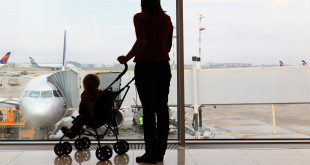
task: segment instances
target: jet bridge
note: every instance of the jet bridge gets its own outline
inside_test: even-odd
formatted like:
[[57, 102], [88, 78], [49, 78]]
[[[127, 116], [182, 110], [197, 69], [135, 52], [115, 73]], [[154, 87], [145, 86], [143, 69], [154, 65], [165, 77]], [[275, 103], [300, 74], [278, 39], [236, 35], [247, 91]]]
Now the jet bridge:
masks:
[[79, 107], [80, 99], [81, 92], [83, 91], [83, 87], [82, 82], [83, 79], [86, 74], [83, 70], [79, 69], [74, 69], [70, 68], [70, 69], [64, 71], [60, 71], [55, 73], [51, 75], [47, 78], [49, 82], [53, 83], [59, 90], [64, 98], [68, 109], [76, 109]]
[[[65, 100], [68, 109], [78, 109], [80, 101], [80, 96], [84, 89], [83, 86], [83, 78], [85, 77], [86, 73], [86, 72], [80, 69], [76, 68], [72, 69], [71, 67], [69, 70], [57, 72], [51, 75], [47, 78], [49, 82], [53, 83], [59, 90], [63, 96]], [[99, 77], [101, 82], [99, 88], [99, 89], [103, 90], [111, 84], [116, 78], [120, 73], [121, 72], [97, 72], [99, 73], [94, 73]], [[121, 80], [118, 80], [112, 87], [113, 91], [118, 91], [120, 88]]]

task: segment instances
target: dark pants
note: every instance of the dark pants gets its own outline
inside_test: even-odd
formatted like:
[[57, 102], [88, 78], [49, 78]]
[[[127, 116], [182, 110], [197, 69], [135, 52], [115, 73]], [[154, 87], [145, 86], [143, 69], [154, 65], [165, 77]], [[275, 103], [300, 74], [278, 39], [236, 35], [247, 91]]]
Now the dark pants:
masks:
[[[147, 155], [156, 157], [164, 156], [166, 151], [167, 146], [167, 142], [169, 130], [169, 121], [168, 102], [168, 98], [171, 76], [171, 72], [169, 62], [154, 62], [152, 63], [137, 63], [135, 67], [135, 81], [140, 100], [142, 104], [143, 110], [143, 122], [144, 132], [145, 150]], [[156, 117], [157, 115], [157, 125], [156, 122]]]

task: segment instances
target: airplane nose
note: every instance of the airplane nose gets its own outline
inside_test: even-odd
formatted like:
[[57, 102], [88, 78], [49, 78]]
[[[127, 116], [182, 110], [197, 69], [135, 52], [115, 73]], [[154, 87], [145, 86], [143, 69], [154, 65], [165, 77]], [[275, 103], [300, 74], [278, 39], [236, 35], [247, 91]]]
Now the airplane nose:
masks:
[[38, 127], [46, 127], [51, 126], [55, 124], [59, 121], [61, 120], [65, 113], [64, 101], [57, 100], [53, 99], [37, 99], [35, 102], [31, 101], [27, 101], [26, 99], [22, 101], [21, 105], [23, 114], [25, 115], [26, 119], [34, 125]]

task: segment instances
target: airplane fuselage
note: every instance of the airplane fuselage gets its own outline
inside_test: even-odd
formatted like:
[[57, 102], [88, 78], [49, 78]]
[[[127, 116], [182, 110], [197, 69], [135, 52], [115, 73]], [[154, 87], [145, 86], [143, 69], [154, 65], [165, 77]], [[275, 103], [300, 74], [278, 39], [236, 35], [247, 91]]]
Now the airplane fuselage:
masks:
[[20, 100], [20, 107], [25, 119], [34, 125], [38, 127], [46, 127], [51, 126], [55, 124], [63, 118], [67, 111], [64, 99], [61, 95], [58, 89], [51, 83], [46, 80], [49, 75], [43, 75], [32, 79], [25, 87], [21, 95]]
[[9, 66], [6, 64], [0, 64], [0, 68], [3, 68]]

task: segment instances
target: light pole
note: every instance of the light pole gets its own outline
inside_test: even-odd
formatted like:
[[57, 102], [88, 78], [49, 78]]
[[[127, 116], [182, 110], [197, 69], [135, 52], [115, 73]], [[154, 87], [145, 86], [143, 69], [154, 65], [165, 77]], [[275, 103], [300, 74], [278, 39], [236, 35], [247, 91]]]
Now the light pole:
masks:
[[201, 65], [201, 31], [205, 30], [205, 28], [201, 27], [201, 22], [202, 18], [206, 17], [204, 15], [203, 17], [200, 13], [199, 20], [199, 59], [197, 59], [198, 63], [197, 69], [200, 69], [201, 67], [200, 63]]
[[173, 46], [173, 59], [172, 70], [174, 70], [175, 62], [175, 49], [174, 42], [174, 38], [176, 38], [176, 36], [173, 36], [172, 42]]

